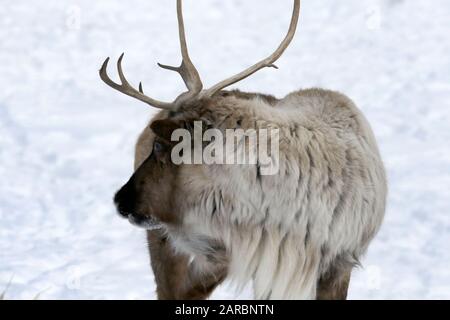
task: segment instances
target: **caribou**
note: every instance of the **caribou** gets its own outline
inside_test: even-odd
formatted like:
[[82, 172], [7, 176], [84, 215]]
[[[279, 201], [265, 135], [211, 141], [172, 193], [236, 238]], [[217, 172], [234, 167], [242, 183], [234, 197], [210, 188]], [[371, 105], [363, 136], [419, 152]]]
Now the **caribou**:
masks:
[[[162, 68], [179, 73], [188, 89], [171, 102], [159, 101], [145, 94], [141, 82], [137, 89], [129, 83], [122, 70], [123, 53], [118, 60], [117, 67], [120, 82], [113, 81], [107, 74], [109, 58], [105, 60], [99, 72], [102, 80], [111, 88], [161, 110], [151, 120], [138, 139], [135, 155], [135, 170], [128, 182], [115, 194], [114, 201], [119, 213], [133, 224], [146, 229], [151, 263], [155, 277], [158, 299], [206, 299], [226, 279], [235, 284], [237, 289], [251, 285], [255, 299], [346, 299], [352, 270], [356, 267], [382, 224], [385, 209], [387, 186], [385, 170], [372, 129], [363, 114], [349, 98], [338, 92], [316, 88], [298, 90], [281, 98], [261, 93], [253, 93], [225, 89], [265, 68], [278, 68], [275, 64], [289, 46], [296, 32], [300, 11], [300, 0], [294, 0], [293, 13], [287, 34], [279, 46], [272, 54], [245, 70], [206, 89], [188, 53], [181, 0], [177, 0], [177, 13], [182, 61], [179, 67], [157, 64]], [[172, 138], [177, 129], [193, 132], [196, 121], [207, 127], [219, 130], [238, 129], [259, 131], [269, 129], [278, 129], [278, 170], [274, 174], [262, 175], [260, 163], [233, 165], [222, 164], [174, 163], [172, 151], [176, 145]]]

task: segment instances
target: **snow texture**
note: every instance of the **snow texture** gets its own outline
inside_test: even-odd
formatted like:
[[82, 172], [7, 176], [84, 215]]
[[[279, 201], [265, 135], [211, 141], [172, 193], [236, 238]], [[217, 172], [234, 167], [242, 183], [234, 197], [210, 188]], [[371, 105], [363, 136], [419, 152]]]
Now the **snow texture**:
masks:
[[[157, 98], [171, 100], [184, 88], [177, 75], [157, 68], [156, 62], [176, 64], [180, 61], [174, 1], [140, 0], [72, 0], [1, 0], [0, 12], [0, 293], [11, 280], [6, 299], [95, 299], [155, 299], [155, 286], [149, 263], [144, 232], [116, 216], [112, 201], [113, 193], [131, 176], [134, 146], [137, 136], [155, 110], [139, 102], [113, 91], [101, 82], [97, 72], [104, 58], [110, 56], [114, 60], [125, 50], [124, 67], [132, 84], [142, 80], [146, 92]], [[281, 97], [299, 88], [322, 87], [342, 91], [352, 98], [367, 116], [377, 137], [388, 172], [390, 191], [385, 222], [363, 262], [364, 267], [354, 272], [349, 295], [350, 299], [450, 298], [450, 129], [450, 3], [446, 0], [346, 0], [303, 0], [300, 26], [295, 40], [277, 64], [281, 70], [266, 69], [238, 85], [242, 90], [266, 92]], [[184, 0], [185, 16], [191, 53], [206, 85], [211, 85], [268, 55], [282, 39], [289, 23], [292, 1], [252, 0]], [[238, 295], [226, 283], [214, 293], [213, 298], [252, 298], [250, 289]], [[116, 76], [113, 63], [109, 73]]]

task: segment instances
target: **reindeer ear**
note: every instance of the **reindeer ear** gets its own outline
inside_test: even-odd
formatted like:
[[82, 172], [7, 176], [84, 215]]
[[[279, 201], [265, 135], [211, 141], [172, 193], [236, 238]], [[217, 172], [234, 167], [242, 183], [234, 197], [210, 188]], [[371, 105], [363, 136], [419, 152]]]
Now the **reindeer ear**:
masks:
[[168, 142], [172, 141], [171, 140], [172, 133], [177, 129], [183, 128], [183, 124], [178, 121], [176, 121], [169, 119], [166, 119], [162, 120], [157, 120], [153, 122], [150, 126], [150, 127], [155, 134], [159, 137], [163, 139]]

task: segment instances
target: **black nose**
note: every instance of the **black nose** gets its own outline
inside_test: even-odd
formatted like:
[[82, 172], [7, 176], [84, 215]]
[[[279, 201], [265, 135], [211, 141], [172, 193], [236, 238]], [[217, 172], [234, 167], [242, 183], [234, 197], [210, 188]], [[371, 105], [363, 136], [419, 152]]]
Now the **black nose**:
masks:
[[117, 210], [122, 216], [127, 217], [135, 212], [136, 196], [136, 191], [133, 185], [129, 182], [121, 188], [116, 194], [114, 198], [114, 202], [116, 206]]

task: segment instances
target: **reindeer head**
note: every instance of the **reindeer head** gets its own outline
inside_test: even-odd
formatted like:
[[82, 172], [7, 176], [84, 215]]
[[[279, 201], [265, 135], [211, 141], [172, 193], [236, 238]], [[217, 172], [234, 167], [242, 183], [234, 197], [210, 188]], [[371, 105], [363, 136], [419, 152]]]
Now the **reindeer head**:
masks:
[[[300, 9], [300, 0], [294, 0], [293, 15], [287, 35], [276, 50], [271, 55], [240, 73], [220, 82], [208, 89], [203, 89], [203, 85], [197, 70], [189, 57], [185, 34], [182, 10], [182, 0], [177, 0], [177, 12], [182, 62], [179, 67], [157, 64], [162, 68], [179, 73], [183, 80], [188, 90], [180, 95], [172, 102], [162, 102], [145, 95], [140, 82], [138, 90], [131, 86], [124, 75], [122, 68], [123, 53], [118, 60], [117, 65], [120, 83], [113, 82], [107, 74], [108, 57], [100, 68], [100, 77], [109, 86], [125, 94], [157, 108], [165, 110], [159, 118], [151, 124], [151, 128], [156, 136], [151, 154], [135, 172], [129, 181], [115, 196], [115, 203], [120, 214], [127, 218], [133, 223], [148, 228], [159, 227], [160, 223], [175, 225], [181, 223], [180, 216], [176, 212], [185, 212], [193, 209], [196, 197], [204, 197], [203, 185], [211, 187], [211, 174], [205, 166], [193, 165], [176, 165], [171, 158], [171, 154], [174, 144], [170, 138], [172, 133], [178, 128], [192, 128], [193, 121], [200, 121], [210, 127], [240, 127], [251, 126], [245, 122], [252, 116], [247, 105], [245, 94], [231, 94], [221, 90], [250, 76], [261, 69], [268, 67], [277, 68], [274, 63], [278, 60], [293, 39], [298, 21]], [[215, 181], [216, 187], [222, 182]], [[224, 193], [220, 196], [226, 197]]]

